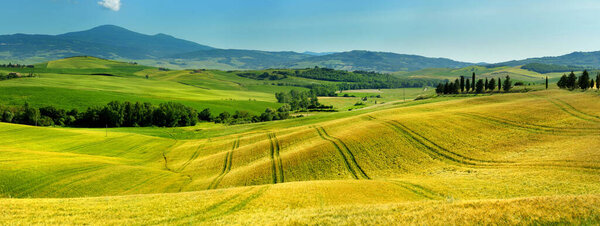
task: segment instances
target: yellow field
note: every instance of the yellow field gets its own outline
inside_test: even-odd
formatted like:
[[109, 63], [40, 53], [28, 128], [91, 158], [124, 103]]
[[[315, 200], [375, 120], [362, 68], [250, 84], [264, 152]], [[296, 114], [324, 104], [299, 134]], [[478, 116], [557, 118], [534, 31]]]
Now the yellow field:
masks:
[[184, 223], [289, 224], [363, 224], [396, 223], [433, 224], [598, 223], [600, 218], [600, 98], [597, 93], [550, 90], [533, 92], [461, 98], [443, 98], [384, 105], [359, 111], [324, 114], [277, 122], [232, 126], [199, 126], [183, 129], [191, 135], [182, 140], [172, 129], [157, 129], [151, 133], [135, 129], [106, 131], [87, 129], [42, 128], [0, 123], [0, 197], [0, 222], [11, 224], [48, 223], [143, 224]]

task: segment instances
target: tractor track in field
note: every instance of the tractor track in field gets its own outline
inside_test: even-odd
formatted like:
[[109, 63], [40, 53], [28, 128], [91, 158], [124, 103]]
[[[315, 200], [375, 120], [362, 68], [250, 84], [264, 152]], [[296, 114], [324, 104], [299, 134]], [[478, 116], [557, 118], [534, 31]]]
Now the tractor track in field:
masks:
[[[566, 136], [582, 136], [589, 135], [589, 133], [598, 133], [595, 129], [591, 128], [564, 128], [547, 126], [531, 124], [522, 124], [508, 120], [495, 117], [472, 113], [456, 113], [457, 115], [471, 119], [477, 120], [481, 122], [485, 122], [498, 125], [511, 127], [533, 133], [546, 133], [555, 135]], [[582, 132], [589, 132], [583, 135]]]
[[474, 166], [477, 165], [485, 165], [490, 166], [504, 164], [513, 162], [505, 161], [485, 160], [468, 157], [458, 153], [449, 150], [439, 145], [427, 138], [421, 135], [407, 127], [401, 123], [392, 119], [391, 121], [385, 121], [384, 123], [392, 127], [397, 131], [407, 136], [429, 150], [428, 154], [435, 158], [440, 158], [447, 159], [453, 162], [461, 164]]
[[553, 98], [546, 98], [548, 101], [552, 103], [560, 109], [565, 112], [571, 115], [572, 116], [582, 120], [596, 123], [600, 123], [600, 117], [595, 115], [591, 115], [587, 113], [581, 111], [577, 109], [571, 105], [561, 100]]
[[189, 222], [204, 222], [213, 219], [226, 216], [237, 212], [241, 210], [249, 204], [250, 202], [255, 200], [260, 197], [267, 191], [269, 187], [265, 187], [258, 189], [258, 192], [256, 188], [250, 188], [233, 195], [227, 197], [218, 202], [213, 204], [187, 215], [179, 217], [173, 218], [164, 219], [160, 221], [151, 224], [161, 224], [185, 221], [186, 220], [192, 220]]
[[268, 135], [270, 142], [270, 156], [272, 164], [272, 174], [273, 184], [280, 183], [284, 183], [284, 174], [282, 162], [280, 155], [280, 144], [275, 134], [273, 133], [269, 133]]
[[353, 153], [349, 149], [345, 143], [339, 139], [331, 136], [327, 133], [323, 127], [316, 128], [318, 133], [321, 138], [332, 143], [339, 153], [344, 161], [346, 167], [355, 179], [371, 179], [364, 171], [357, 162]]
[[220, 183], [223, 178], [228, 174], [232, 167], [233, 152], [238, 148], [239, 148], [240, 139], [239, 138], [234, 141], [232, 149], [227, 152], [226, 156], [222, 170], [218, 176], [211, 182], [208, 188], [209, 189], [216, 189]]
[[[90, 173], [92, 172], [101, 170], [110, 167], [106, 165], [95, 165], [97, 166], [82, 167], [70, 168], [61, 170], [47, 174], [30, 181], [42, 181], [42, 183], [36, 184], [23, 183], [19, 186], [14, 187], [14, 190], [22, 194], [29, 193], [48, 186], [58, 181], [64, 180], [74, 176], [86, 173]], [[59, 175], [53, 178], [51, 175]]]
[[504, 168], [508, 167], [521, 168], [528, 168], [530, 167], [546, 169], [551, 168], [561, 168], [587, 170], [600, 170], [600, 166], [582, 165], [573, 165], [553, 164], [545, 162], [525, 162], [503, 161], [483, 160], [467, 157], [450, 151], [434, 143], [428, 139], [418, 134], [396, 121], [392, 120], [390, 121], [384, 121], [384, 123], [400, 133], [410, 138], [419, 145], [425, 147], [426, 151], [424, 153], [435, 159], [445, 159], [459, 166], [476, 167], [483, 167]]
[[551, 103], [561, 110], [570, 115], [577, 118], [582, 120], [596, 123], [600, 123], [600, 116], [596, 115], [592, 115], [581, 111], [564, 101], [557, 98], [552, 98], [550, 97], [537, 94], [530, 93], [529, 95], [533, 96], [540, 99], [544, 99]]
[[428, 199], [435, 200], [439, 200], [444, 198], [444, 195], [435, 192], [429, 189], [416, 184], [414, 184], [402, 181], [394, 180], [393, 180], [388, 181], [388, 182], [408, 190], [418, 195]]
[[179, 172], [183, 171], [189, 164], [196, 159], [197, 159], [200, 154], [200, 149], [206, 145], [206, 143], [204, 143], [200, 145], [199, 144], [195, 151], [186, 162], [185, 162], [175, 171]]

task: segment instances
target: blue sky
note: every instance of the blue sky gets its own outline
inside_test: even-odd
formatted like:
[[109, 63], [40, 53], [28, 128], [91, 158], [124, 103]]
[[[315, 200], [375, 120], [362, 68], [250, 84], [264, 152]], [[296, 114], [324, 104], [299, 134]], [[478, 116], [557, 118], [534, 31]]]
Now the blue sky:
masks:
[[332, 51], [367, 50], [414, 54], [473, 62], [496, 62], [531, 57], [560, 55], [576, 51], [600, 51], [600, 1], [578, 0], [563, 1], [553, 0], [489, 0], [422, 0], [228, 0], [211, 1], [199, 0], [121, 0], [119, 9], [109, 9], [101, 5], [99, 1], [116, 1], [120, 0], [9, 0], [2, 2], [3, 8], [1, 34], [22, 33], [57, 34], [88, 29], [98, 25], [113, 24], [146, 34], [166, 33], [174, 36], [219, 48], [253, 49], [279, 51], [284, 50], [326, 52]]

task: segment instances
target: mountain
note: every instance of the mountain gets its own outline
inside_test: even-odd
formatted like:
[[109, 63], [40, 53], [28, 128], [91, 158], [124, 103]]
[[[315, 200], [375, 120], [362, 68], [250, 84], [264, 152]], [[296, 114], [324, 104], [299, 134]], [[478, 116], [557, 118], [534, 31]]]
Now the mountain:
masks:
[[169, 55], [188, 51], [205, 50], [215, 49], [214, 48], [162, 34], [152, 35], [145, 35], [112, 25], [104, 25], [85, 31], [75, 32], [58, 35], [30, 35], [26, 34], [0, 35], [0, 59], [13, 60], [24, 60], [34, 58], [40, 61], [53, 60], [68, 57], [85, 55], [111, 59], [159, 59]]
[[110, 45], [95, 43], [79, 40], [66, 39], [55, 36], [45, 35], [37, 35], [16, 34], [12, 35], [4, 35], [0, 36], [0, 58], [15, 60], [20, 60], [29, 58], [56, 59], [73, 56], [82, 55], [88, 55], [106, 58], [111, 58], [115, 56], [119, 56], [123, 58], [141, 58], [145, 56], [136, 49], [128, 47], [118, 47]]
[[547, 64], [551, 65], [574, 66], [586, 68], [593, 68], [595, 69], [600, 68], [600, 51], [595, 51], [593, 52], [574, 52], [569, 54], [558, 56], [550, 57], [530, 58], [522, 60], [515, 60], [496, 64], [498, 65], [515, 66], [528, 64], [533, 63]]
[[474, 65], [470, 63], [460, 62], [444, 58], [432, 58], [415, 55], [400, 54], [385, 52], [377, 52], [357, 50], [354, 51], [337, 53], [321, 56], [316, 56], [300, 60], [286, 66], [294, 68], [312, 67], [316, 66], [344, 70], [354, 70], [375, 71], [384, 72], [407, 71], [412, 71], [427, 68], [459, 68]]
[[75, 56], [91, 56], [109, 59], [130, 60], [137, 61], [152, 66], [172, 67], [176, 69], [187, 68], [204, 68], [230, 70], [235, 69], [295, 68], [305, 68], [318, 66], [344, 70], [358, 70], [384, 72], [405, 71], [412, 71], [430, 67], [441, 68], [454, 68], [468, 66], [473, 64], [442, 58], [431, 58], [420, 56], [381, 52], [355, 51], [336, 53], [318, 53], [310, 52], [300, 53], [288, 51], [275, 52], [252, 50], [228, 49], [219, 49], [163, 34], [149, 35], [139, 33], [120, 27], [112, 25], [104, 25], [84, 31], [73, 32], [57, 35], [30, 35], [26, 34], [0, 35], [0, 61], [9, 61], [23, 63], [35, 63]]
[[149, 57], [163, 57], [174, 54], [193, 51], [215, 49], [212, 47], [198, 44], [194, 42], [178, 39], [168, 35], [163, 34], [159, 34], [151, 36], [138, 33], [113, 25], [104, 25], [85, 31], [68, 33], [56, 36], [69, 40], [77, 40], [126, 48], [132, 48], [145, 53]]

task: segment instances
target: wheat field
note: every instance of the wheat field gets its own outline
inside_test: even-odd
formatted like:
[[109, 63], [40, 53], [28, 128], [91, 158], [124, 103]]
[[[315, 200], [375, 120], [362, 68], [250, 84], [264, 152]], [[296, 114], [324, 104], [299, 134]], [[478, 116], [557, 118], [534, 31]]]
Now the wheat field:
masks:
[[596, 92], [571, 92], [552, 89], [547, 91], [469, 97], [441, 98], [397, 103], [356, 111], [325, 114], [277, 122], [230, 126], [211, 126], [203, 124], [183, 129], [189, 136], [179, 137], [173, 129], [156, 128], [149, 132], [143, 129], [97, 129], [43, 128], [0, 123], [0, 222], [7, 224], [165, 224], [169, 223], [232, 224], [533, 224], [560, 223], [597, 224], [600, 220], [600, 112], [600, 98]]

